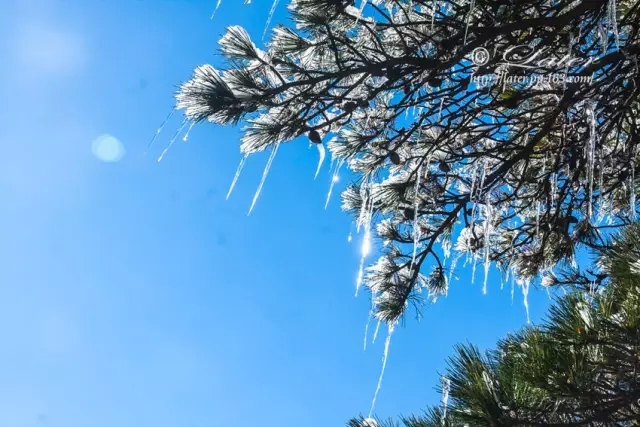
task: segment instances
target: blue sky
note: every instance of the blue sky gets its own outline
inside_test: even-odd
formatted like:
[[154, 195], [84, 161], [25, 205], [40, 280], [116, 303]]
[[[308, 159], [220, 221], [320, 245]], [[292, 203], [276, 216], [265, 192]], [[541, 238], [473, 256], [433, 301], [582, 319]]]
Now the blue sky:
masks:
[[[0, 16], [0, 112], [4, 120], [0, 130], [0, 198], [0, 260], [0, 425], [10, 427], [123, 427], [276, 426], [341, 426], [349, 417], [368, 411], [381, 365], [383, 336], [364, 353], [362, 344], [369, 299], [353, 296], [359, 258], [358, 245], [346, 243], [351, 220], [340, 212], [337, 196], [326, 211], [322, 210], [329, 181], [327, 169], [313, 182], [317, 153], [303, 141], [281, 147], [253, 215], [246, 214], [266, 160], [266, 155], [251, 157], [230, 201], [223, 200], [239, 160], [239, 130], [206, 125], [194, 128], [188, 143], [176, 144], [160, 164], [155, 160], [181, 122], [179, 116], [169, 123], [151, 151], [145, 155], [148, 141], [172, 107], [174, 86], [190, 76], [192, 68], [207, 61], [219, 65], [215, 50], [225, 25], [240, 24], [259, 40], [271, 4], [224, 0], [214, 20], [209, 20], [215, 1], [26, 0], [6, 3]], [[487, 296], [482, 296], [481, 267], [474, 285], [465, 270], [453, 284], [449, 296], [426, 308], [420, 324], [409, 318], [405, 328], [398, 328], [391, 343], [390, 357], [375, 413], [386, 416], [415, 411], [441, 398], [432, 390], [455, 343], [467, 339], [485, 347], [526, 320], [519, 291], [512, 306], [509, 292], [492, 279]], [[107, 132], [123, 142], [127, 152], [119, 163], [102, 163], [91, 154], [91, 141]], [[548, 302], [545, 292], [532, 290], [531, 311], [535, 320]], [[284, 3], [274, 19], [283, 19]]]

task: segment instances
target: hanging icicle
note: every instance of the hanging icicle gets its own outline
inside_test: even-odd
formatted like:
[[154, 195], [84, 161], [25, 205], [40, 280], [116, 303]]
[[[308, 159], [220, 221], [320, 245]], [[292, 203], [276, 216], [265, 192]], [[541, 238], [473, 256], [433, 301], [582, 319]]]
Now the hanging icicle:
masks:
[[371, 234], [368, 225], [365, 225], [365, 229], [363, 238], [363, 242], [361, 248], [361, 257], [356, 284], [355, 296], [357, 296], [363, 280], [364, 272], [364, 264], [365, 260], [369, 253], [371, 248]]
[[614, 35], [616, 47], [616, 49], [619, 49], [619, 35], [617, 23], [617, 9], [616, 0], [609, 0], [608, 7], [608, 14], [607, 18], [608, 24], [610, 28]]
[[439, 111], [438, 116], [438, 121], [440, 121], [442, 116], [443, 105], [445, 98], [444, 96], [443, 96], [440, 101]]
[[452, 260], [450, 267], [449, 275], [447, 281], [447, 286], [445, 290], [445, 295], [448, 295], [448, 287], [451, 282], [452, 278], [458, 262], [460, 258], [465, 254], [463, 253], [458, 253]]
[[441, 423], [442, 421], [442, 425], [446, 425], [445, 424], [447, 413], [450, 388], [451, 381], [445, 376], [442, 376], [442, 407], [443, 409]]
[[388, 356], [391, 338], [394, 330], [394, 325], [388, 325], [388, 334], [385, 342], [382, 362], [382, 366], [377, 385], [372, 402], [370, 410], [368, 417], [370, 418], [372, 415], [378, 395], [380, 390], [386, 367]]
[[161, 162], [168, 151], [175, 142], [179, 135], [182, 131], [186, 125], [188, 119], [185, 118], [182, 123], [180, 127], [176, 132], [170, 141], [168, 145], [163, 151], [159, 157], [158, 156], [157, 162]]
[[530, 281], [527, 279], [520, 283], [521, 288], [522, 290], [523, 298], [523, 302], [526, 313], [527, 323], [528, 325], [530, 322], [529, 307], [528, 298]]
[[[330, 186], [328, 192], [324, 208], [326, 210], [328, 206], [332, 193], [334, 186], [339, 180], [339, 173], [342, 166], [344, 162], [344, 160], [340, 159], [342, 160], [339, 160], [335, 167], [335, 170], [332, 175], [331, 180]], [[351, 233], [350, 231], [350, 235], [351, 237]], [[348, 240], [351, 241], [351, 239]]]
[[415, 263], [418, 245], [421, 235], [418, 225], [418, 219], [419, 203], [420, 199], [419, 195], [420, 187], [420, 180], [422, 173], [422, 165], [420, 165], [418, 169], [417, 174], [414, 193], [414, 201], [413, 224], [413, 252], [412, 256], [411, 269], [413, 270]]
[[591, 220], [593, 211], [593, 186], [594, 180], [595, 158], [595, 149], [597, 134], [596, 136], [597, 126], [597, 121], [595, 115], [595, 105], [592, 104], [587, 107], [587, 111], [590, 127], [589, 143], [587, 147], [585, 147], [587, 160], [587, 181], [588, 189], [587, 187], [588, 195], [587, 216], [589, 220]]
[[369, 326], [374, 315], [375, 304], [373, 296], [372, 299], [371, 307], [368, 314], [367, 321], [365, 326], [364, 337], [364, 346], [363, 351], [366, 351], [367, 346], [368, 332]]
[[210, 17], [210, 19], [213, 19], [217, 11], [221, 4], [221, 0], [217, 0], [216, 6], [215, 7]]
[[276, 8], [278, 3], [278, 0], [274, 0], [267, 19], [263, 33], [262, 37], [263, 41], [265, 37], [272, 19]]
[[253, 210], [261, 192], [265, 182], [267, 176], [271, 166], [279, 147], [280, 143], [276, 143], [273, 147], [271, 153], [264, 170], [260, 183], [252, 201], [249, 211], [247, 215], [249, 216]]
[[467, 41], [468, 30], [471, 18], [475, 4], [475, 0], [471, 0], [470, 3], [470, 8], [467, 17], [466, 21], [464, 38], [463, 42], [463, 46], [465, 46]]
[[239, 164], [230, 187], [226, 196], [226, 200], [228, 200], [233, 191], [247, 159], [249, 154], [245, 154], [247, 155], [244, 155]]
[[191, 131], [192, 129], [196, 123], [194, 122], [192, 122], [189, 127], [183, 138], [183, 142], [187, 142]]
[[320, 144], [314, 144], [317, 148], [319, 155], [319, 159], [315, 175], [314, 176], [314, 180], [316, 179], [319, 173], [323, 163], [326, 155], [326, 151], [324, 146], [321, 142]]
[[630, 189], [630, 216], [632, 220], [636, 220], [636, 204], [635, 181], [635, 168], [636, 158], [635, 149], [633, 149], [634, 156], [631, 162], [631, 170], [629, 187]]
[[381, 324], [381, 321], [379, 320], [378, 319], [377, 323], [373, 336], [372, 340], [372, 344], [375, 344]]
[[159, 135], [162, 131], [165, 126], [170, 119], [177, 110], [175, 108], [171, 110], [171, 111], [156, 131], [156, 132], [149, 143], [147, 147], [148, 150], [153, 144], [155, 140]]
[[488, 276], [489, 272], [490, 264], [490, 237], [492, 226], [493, 217], [493, 213], [490, 196], [490, 194], [487, 190], [485, 201], [485, 211], [484, 228], [483, 232], [484, 236], [484, 271], [483, 294], [486, 295], [487, 291]]

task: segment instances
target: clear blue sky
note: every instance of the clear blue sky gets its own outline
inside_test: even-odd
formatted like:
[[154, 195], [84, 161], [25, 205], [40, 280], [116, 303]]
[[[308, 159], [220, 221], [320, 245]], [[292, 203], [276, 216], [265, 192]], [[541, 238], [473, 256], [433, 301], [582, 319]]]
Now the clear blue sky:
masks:
[[[369, 303], [367, 296], [353, 297], [359, 257], [358, 245], [346, 243], [351, 220], [341, 213], [337, 196], [326, 211], [322, 210], [329, 181], [327, 164], [318, 181], [312, 181], [318, 154], [303, 141], [281, 147], [254, 214], [246, 215], [267, 155], [251, 158], [230, 201], [223, 200], [239, 159], [239, 130], [206, 125], [194, 128], [189, 142], [176, 144], [160, 164], [156, 159], [181, 121], [176, 116], [146, 156], [146, 145], [172, 106], [175, 85], [189, 77], [194, 66], [213, 61], [218, 39], [226, 25], [242, 24], [259, 40], [271, 3], [224, 0], [213, 22], [209, 19], [215, 0], [168, 1], [164, 0], [24, 0], [4, 3], [0, 17], [0, 109], [3, 124], [0, 128], [0, 339], [0, 427], [90, 427], [319, 426], [342, 425], [349, 417], [368, 411], [379, 373], [384, 335], [364, 353], [361, 342]], [[493, 279], [487, 296], [482, 296], [482, 268], [474, 285], [465, 273], [452, 286], [449, 297], [426, 309], [421, 324], [409, 318], [406, 327], [396, 330], [376, 413], [386, 416], [415, 411], [441, 398], [433, 390], [454, 343], [468, 339], [485, 347], [526, 320], [519, 291], [512, 306], [509, 291]], [[102, 163], [91, 154], [91, 141], [105, 133], [114, 135], [126, 146], [126, 156], [118, 163]], [[547, 300], [545, 292], [532, 290], [531, 310], [534, 320], [542, 313]], [[283, 18], [284, 2], [275, 20]]]

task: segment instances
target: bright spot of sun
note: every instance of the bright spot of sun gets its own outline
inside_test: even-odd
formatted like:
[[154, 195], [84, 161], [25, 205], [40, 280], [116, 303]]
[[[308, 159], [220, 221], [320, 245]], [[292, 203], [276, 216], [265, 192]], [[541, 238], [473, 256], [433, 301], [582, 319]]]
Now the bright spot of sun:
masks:
[[122, 159], [125, 153], [124, 145], [116, 138], [108, 134], [104, 134], [94, 140], [92, 144], [92, 152], [97, 158], [105, 162], [116, 162]]

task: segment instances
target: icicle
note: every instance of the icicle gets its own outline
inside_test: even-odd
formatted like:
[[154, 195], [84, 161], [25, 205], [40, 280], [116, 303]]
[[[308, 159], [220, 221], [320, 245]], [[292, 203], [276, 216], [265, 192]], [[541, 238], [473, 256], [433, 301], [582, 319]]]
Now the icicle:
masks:
[[511, 278], [511, 300], [512, 306], [514, 302], [515, 286], [515, 278], [513, 275]]
[[489, 244], [490, 242], [491, 222], [493, 217], [490, 196], [489, 192], [487, 192], [485, 200], [485, 211], [484, 234], [484, 273], [483, 294], [486, 295], [487, 289], [488, 276], [490, 265], [490, 248]]
[[356, 283], [356, 289], [355, 296], [357, 296], [361, 285], [363, 280], [364, 270], [364, 262], [367, 255], [369, 254], [371, 245], [370, 238], [371, 240], [370, 231], [367, 225], [364, 234], [363, 241], [361, 249], [361, 257], [358, 275]]
[[263, 41], [265, 37], [265, 36], [270, 24], [274, 14], [276, 8], [278, 3], [278, 0], [274, 0], [267, 19], [263, 33], [262, 38]]
[[635, 182], [635, 164], [636, 160], [634, 155], [634, 158], [631, 163], [630, 189], [631, 193], [630, 194], [630, 211], [631, 219], [636, 220], [636, 205]]
[[171, 110], [171, 111], [166, 118], [162, 123], [158, 129], [157, 129], [155, 134], [152, 138], [147, 147], [148, 150], [151, 147], [155, 140], [162, 131], [167, 122], [168, 122], [175, 112], [176, 110], [175, 108]]
[[443, 105], [445, 98], [446, 97], [442, 97], [440, 101], [439, 112], [438, 117], [438, 121], [440, 121], [441, 120]]
[[529, 284], [530, 284], [529, 280], [525, 280], [520, 286], [521, 286], [523, 297], [523, 303], [525, 308], [527, 320], [528, 325], [530, 323], [529, 308], [528, 300]]
[[194, 122], [192, 122], [189, 127], [186, 133], [183, 138], [183, 142], [187, 142], [189, 135], [192, 129], [196, 123]]
[[181, 132], [185, 126], [187, 122], [187, 119], [185, 118], [182, 123], [182, 124], [178, 130], [170, 141], [168, 145], [163, 151], [159, 157], [158, 156], [157, 162], [161, 162], [163, 158], [168, 151], [174, 143]]
[[369, 311], [365, 328], [364, 337], [364, 346], [363, 351], [366, 351], [367, 345], [368, 331], [370, 323], [374, 313], [374, 298], [372, 298], [372, 305], [370, 310]]
[[[464, 254], [465, 253], [458, 253], [453, 259], [451, 263], [450, 268], [449, 276], [447, 281], [447, 285], [450, 283], [458, 261]], [[445, 291], [445, 295], [448, 295], [448, 285]]]
[[335, 158], [336, 157], [332, 155], [331, 157], [329, 169], [329, 176], [333, 176], [334, 172], [334, 168], [336, 164]]
[[463, 46], [466, 46], [467, 34], [468, 36], [468, 30], [472, 14], [473, 14], [473, 9], [475, 4], [475, 0], [471, 0], [470, 4], [470, 8], [466, 21], [465, 31], [463, 43]]
[[413, 230], [413, 250], [411, 266], [412, 271], [415, 263], [418, 245], [421, 235], [418, 225], [418, 216], [419, 200], [420, 180], [422, 173], [422, 165], [420, 165], [418, 169], [417, 174], [415, 186], [414, 201], [414, 207]]
[[443, 409], [442, 418], [442, 424], [445, 425], [448, 403], [450, 387], [451, 382], [447, 377], [443, 376], [442, 379], [442, 405]]
[[315, 144], [318, 150], [319, 155], [319, 159], [316, 171], [314, 178], [314, 180], [316, 179], [320, 171], [322, 165], [324, 161], [326, 155], [326, 151], [324, 146], [321, 142], [320, 144]]
[[475, 162], [472, 174], [472, 180], [470, 190], [469, 197], [472, 202], [474, 201], [474, 194], [477, 178], [477, 172], [478, 166], [477, 162]]
[[280, 143], [276, 143], [273, 147], [272, 151], [265, 167], [260, 183], [252, 201], [249, 211], [247, 215], [249, 216], [253, 210], [254, 207], [257, 201], [263, 187], [267, 176], [271, 166], [279, 147]]
[[358, 219], [356, 225], [356, 232], [360, 232], [360, 228], [363, 224], [364, 220], [368, 215], [367, 209], [368, 203], [369, 192], [368, 191], [367, 185], [363, 182], [360, 188], [361, 198], [362, 202], [360, 211]]
[[472, 253], [473, 260], [472, 269], [472, 274], [471, 283], [474, 284], [475, 282], [475, 278], [476, 268], [478, 257], [475, 253]]
[[244, 155], [239, 164], [230, 187], [226, 196], [226, 200], [228, 200], [233, 191], [236, 184], [241, 173], [245, 163], [248, 157], [248, 153]]
[[381, 323], [382, 322], [378, 320], [374, 334], [372, 340], [372, 344], [375, 344], [375, 342], [377, 338], [379, 330]]
[[336, 164], [335, 170], [332, 176], [329, 190], [327, 196], [325, 204], [325, 210], [327, 209], [332, 193], [335, 183], [339, 181], [339, 173], [341, 166], [342, 168], [343, 160], [340, 160], [337, 165]]
[[608, 34], [606, 30], [604, 28], [601, 22], [599, 22], [597, 26], [598, 28], [598, 37], [600, 41], [601, 45], [602, 53], [606, 53], [608, 45]]
[[382, 362], [382, 366], [377, 385], [372, 402], [369, 414], [369, 419], [371, 417], [373, 412], [379, 391], [380, 390], [387, 362], [389, 349], [391, 337], [395, 326], [389, 325], [388, 328], [388, 334], [385, 343], [383, 357]]
[[617, 25], [617, 8], [615, 0], [609, 0], [608, 7], [608, 23], [613, 33], [615, 38], [616, 48], [619, 49], [619, 35]]
[[595, 106], [592, 105], [588, 107], [587, 113], [589, 114], [590, 127], [589, 146], [586, 154], [588, 163], [587, 168], [587, 175], [589, 199], [587, 210], [587, 216], [589, 220], [591, 220], [593, 207], [593, 184], [594, 178], [595, 158], [596, 128], [597, 123], [595, 116]]
[[603, 160], [604, 154], [601, 152], [599, 156], [599, 167], [598, 190], [598, 209], [597, 218], [598, 224], [601, 224], [604, 216], [603, 211], [603, 206], [605, 203], [603, 196], [603, 174], [604, 167]]
[[540, 236], [539, 235], [540, 213], [540, 202], [538, 201], [536, 205], [536, 237]]
[[214, 9], [210, 18], [211, 19], [213, 19], [217, 11], [221, 4], [221, 0], [218, 0]]

